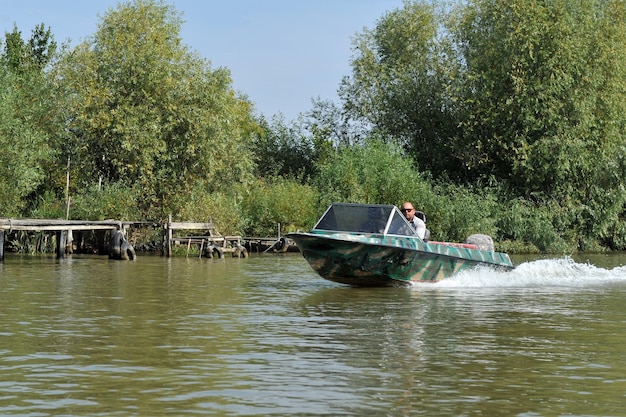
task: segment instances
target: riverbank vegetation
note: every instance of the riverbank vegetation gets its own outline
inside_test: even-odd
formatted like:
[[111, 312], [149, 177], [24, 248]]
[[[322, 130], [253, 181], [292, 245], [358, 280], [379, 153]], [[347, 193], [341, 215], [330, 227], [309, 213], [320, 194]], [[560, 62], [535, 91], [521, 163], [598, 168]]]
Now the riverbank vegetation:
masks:
[[626, 4], [620, 1], [580, 0], [472, 0], [448, 3], [407, 1], [402, 8], [388, 12], [353, 39], [352, 71], [338, 86], [339, 102], [315, 100], [310, 111], [292, 121], [256, 114], [253, 103], [242, 93], [234, 91], [228, 68], [213, 68], [210, 61], [187, 48], [180, 36], [182, 16], [172, 5], [157, 0], [132, 0], [104, 13], [96, 32], [74, 47], [57, 43], [44, 22], [26, 36], [16, 27], [5, 35], [0, 48], [0, 216], [163, 221], [170, 214], [179, 220], [203, 221], [210, 217], [224, 235], [273, 236], [280, 224], [283, 231], [309, 228], [332, 201], [400, 204], [408, 199], [426, 213], [433, 240], [462, 240], [471, 233], [489, 233], [502, 251], [563, 253], [626, 249]]

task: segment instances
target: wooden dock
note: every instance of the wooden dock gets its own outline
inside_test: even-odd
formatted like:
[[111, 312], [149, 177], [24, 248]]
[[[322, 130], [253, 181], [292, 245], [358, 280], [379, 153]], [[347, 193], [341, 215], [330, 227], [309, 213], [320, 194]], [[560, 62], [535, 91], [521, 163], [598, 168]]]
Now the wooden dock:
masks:
[[[217, 232], [216, 228], [212, 221], [202, 222], [174, 222], [170, 214], [167, 222], [162, 224], [163, 238], [162, 255], [172, 257], [172, 245], [186, 245], [188, 256], [192, 245], [199, 246], [200, 257], [223, 257], [225, 253], [230, 253], [234, 256], [246, 258], [249, 252], [265, 253], [269, 252], [276, 253], [292, 251], [298, 249], [290, 240], [284, 237], [256, 237], [246, 238], [239, 236], [223, 236]], [[95, 221], [44, 219], [26, 219], [0, 218], [0, 262], [4, 260], [4, 253], [5, 235], [17, 231], [46, 232], [54, 232], [56, 236], [56, 250], [57, 258], [65, 258], [67, 251], [67, 246], [71, 244], [73, 231], [120, 230], [125, 237], [129, 228], [136, 226], [144, 227], [148, 224], [158, 227], [158, 223], [111, 220]], [[189, 236], [176, 234], [182, 231], [191, 232]]]
[[[170, 214], [167, 223], [163, 225], [164, 235], [164, 240], [163, 255], [172, 257], [172, 244], [187, 244], [187, 256], [189, 253], [191, 245], [198, 245], [200, 257], [204, 256], [211, 257], [223, 257], [225, 253], [231, 252], [234, 256], [247, 257], [247, 251], [242, 244], [242, 236], [223, 236], [217, 232], [216, 228], [211, 220], [205, 223], [191, 222], [173, 222]], [[190, 231], [201, 231], [206, 234], [187, 236], [174, 236], [174, 232], [179, 230]]]
[[[212, 221], [205, 223], [181, 222], [173, 222], [170, 215], [167, 224], [163, 226], [165, 231], [164, 244], [165, 242], [164, 254], [168, 256], [172, 255], [172, 245], [187, 245], [187, 255], [189, 255], [191, 245], [198, 245], [200, 248], [200, 256], [213, 254], [216, 257], [221, 257], [225, 253], [231, 253], [235, 256], [244, 257], [253, 252], [258, 253], [281, 253], [294, 251], [298, 251], [297, 247], [294, 242], [289, 239], [280, 236], [280, 231], [278, 237], [253, 237], [231, 236], [223, 236], [218, 233]], [[181, 236], [174, 236], [174, 231], [178, 230], [195, 231], [206, 231], [207, 235]]]
[[0, 218], [0, 261], [4, 260], [4, 251], [5, 233], [11, 233], [14, 231], [48, 231], [56, 233], [56, 248], [57, 258], [61, 258], [65, 257], [66, 247], [68, 240], [68, 236], [72, 231], [87, 230], [120, 230], [124, 235], [128, 227], [137, 222], [126, 222], [114, 220], [94, 221], [63, 220], [49, 219], [24, 219]]

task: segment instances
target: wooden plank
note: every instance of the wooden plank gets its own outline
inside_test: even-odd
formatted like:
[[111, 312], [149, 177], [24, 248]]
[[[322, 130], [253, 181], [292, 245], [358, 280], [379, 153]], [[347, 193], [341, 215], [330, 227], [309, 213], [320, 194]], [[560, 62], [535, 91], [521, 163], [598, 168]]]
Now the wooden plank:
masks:
[[74, 220], [52, 219], [26, 219], [4, 218], [0, 218], [0, 224], [25, 225], [53, 225], [57, 224], [66, 225], [70, 225], [74, 224], [79, 225], [89, 224], [98, 225], [108, 225], [113, 226], [128, 225], [132, 225], [138, 222], [133, 222], [113, 220]]
[[215, 225], [212, 223], [206, 223], [184, 222], [168, 222], [167, 226], [169, 229], [178, 230], [184, 229], [193, 230], [210, 230], [215, 229]]
[[118, 229], [118, 226], [96, 225], [91, 224], [81, 225], [76, 224], [70, 225], [62, 225], [49, 225], [45, 226], [41, 225], [31, 225], [27, 226], [23, 225], [22, 226], [18, 225], [6, 226], [8, 225], [0, 225], [0, 230], [10, 231], [56, 231], [79, 230], [109, 230]]
[[193, 243], [200, 243], [203, 241], [207, 241], [215, 243], [216, 242], [220, 242], [220, 243], [225, 241], [227, 240], [221, 237], [172, 237], [170, 240], [173, 242], [178, 244], [185, 243], [190, 240]]
[[124, 229], [128, 226], [135, 224], [135, 222], [125, 222], [113, 220], [95, 221], [68, 220], [50, 219], [22, 219], [0, 218], [0, 230], [13, 231], [57, 231], [80, 230], [99, 230]]

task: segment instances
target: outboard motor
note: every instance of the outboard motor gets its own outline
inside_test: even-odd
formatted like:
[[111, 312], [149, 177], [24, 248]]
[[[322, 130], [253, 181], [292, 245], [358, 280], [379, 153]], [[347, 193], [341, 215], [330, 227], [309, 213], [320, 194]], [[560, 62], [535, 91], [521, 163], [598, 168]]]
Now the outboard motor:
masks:
[[483, 234], [473, 234], [466, 238], [465, 243], [472, 244], [476, 245], [479, 250], [491, 251], [491, 252], [495, 251], [495, 247], [492, 239], [490, 236]]

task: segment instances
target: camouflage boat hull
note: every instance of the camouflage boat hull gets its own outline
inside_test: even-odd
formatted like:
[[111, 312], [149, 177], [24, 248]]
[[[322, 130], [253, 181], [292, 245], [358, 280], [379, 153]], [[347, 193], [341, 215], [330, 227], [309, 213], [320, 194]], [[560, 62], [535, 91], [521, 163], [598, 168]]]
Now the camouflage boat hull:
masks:
[[287, 236], [295, 242], [310, 265], [321, 277], [334, 282], [355, 286], [408, 286], [415, 282], [437, 282], [462, 270], [482, 265], [508, 270], [514, 268], [507, 254], [493, 251], [476, 249], [474, 245], [457, 244], [441, 242], [425, 242], [420, 239], [411, 237], [380, 235], [358, 235], [347, 233], [313, 233], [292, 233]]

